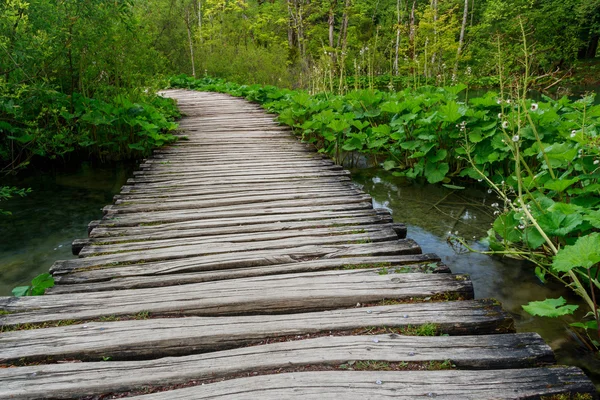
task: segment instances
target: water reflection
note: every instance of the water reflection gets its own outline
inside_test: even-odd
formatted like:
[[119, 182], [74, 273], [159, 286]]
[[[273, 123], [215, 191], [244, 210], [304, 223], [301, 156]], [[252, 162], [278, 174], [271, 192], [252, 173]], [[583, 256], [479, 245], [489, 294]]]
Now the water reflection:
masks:
[[533, 301], [562, 296], [569, 299], [570, 303], [582, 304], [581, 310], [585, 310], [583, 304], [561, 285], [550, 283], [544, 285], [535, 276], [531, 267], [517, 260], [507, 259], [502, 260], [482, 254], [472, 253], [457, 253], [446, 240], [450, 234], [456, 234], [468, 240], [474, 248], [484, 251], [488, 248], [481, 242], [494, 219], [490, 204], [499, 201], [487, 192], [473, 189], [454, 191], [435, 185], [403, 185], [403, 181], [380, 169], [353, 170], [353, 181], [372, 195], [375, 206], [387, 209], [392, 213], [395, 221], [407, 224], [409, 237], [417, 241], [424, 251], [438, 254], [454, 273], [469, 273], [474, 285], [476, 298], [495, 298], [501, 301], [505, 309], [513, 315], [517, 330], [521, 332], [537, 331], [555, 351], [559, 363], [581, 366], [600, 388], [600, 363], [568, 327], [569, 320], [561, 320], [533, 317], [522, 310], [521, 305]]
[[67, 171], [42, 173], [31, 172], [28, 176], [20, 176], [16, 178], [5, 178], [0, 181], [0, 186], [5, 185], [32, 188], [32, 193], [23, 198], [14, 198], [0, 203], [0, 208], [12, 212], [13, 216], [0, 216], [0, 296], [10, 295], [13, 287], [28, 284], [34, 276], [48, 271], [54, 260], [74, 258], [71, 254], [71, 242], [77, 238], [87, 237], [87, 226], [90, 221], [102, 217], [102, 207], [112, 202], [112, 196], [117, 193], [132, 171], [131, 165], [120, 165], [112, 167], [94, 167], [86, 163], [75, 169]]

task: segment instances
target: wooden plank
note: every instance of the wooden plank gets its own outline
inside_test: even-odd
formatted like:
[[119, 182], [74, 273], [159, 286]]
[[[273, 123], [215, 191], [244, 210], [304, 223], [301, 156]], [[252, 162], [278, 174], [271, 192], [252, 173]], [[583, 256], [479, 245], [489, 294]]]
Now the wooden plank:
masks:
[[379, 275], [376, 269], [341, 271], [325, 271], [297, 274], [275, 275], [186, 285], [183, 291], [175, 290], [171, 287], [92, 293], [79, 293], [32, 297], [0, 297], [0, 308], [13, 314], [0, 316], [0, 324], [11, 325], [66, 320], [87, 320], [109, 315], [135, 315], [144, 311], [158, 316], [173, 315], [195, 315], [204, 316], [282, 313], [292, 313], [350, 307], [360, 303], [373, 303], [385, 300], [407, 300], [413, 298], [428, 298], [439, 295], [449, 298], [473, 298], [472, 283], [467, 276], [446, 274], [409, 274]]
[[[78, 253], [83, 257], [108, 253], [150, 250], [162, 248], [198, 245], [211, 246], [215, 243], [236, 244], [240, 243], [261, 242], [256, 245], [266, 244], [264, 248], [268, 248], [272, 242], [296, 238], [311, 238], [311, 243], [315, 243], [312, 239], [319, 240], [318, 244], [331, 243], [326, 241], [332, 236], [339, 236], [339, 243], [344, 243], [348, 240], [383, 241], [399, 239], [391, 224], [385, 225], [365, 225], [360, 227], [354, 226], [291, 230], [283, 232], [256, 232], [248, 234], [237, 234], [217, 236], [204, 236], [190, 238], [135, 241], [128, 237], [127, 243], [90, 243]], [[295, 241], [293, 245], [304, 244], [310, 244]], [[231, 251], [235, 251], [234, 247]]]
[[161, 167], [145, 167], [142, 170], [133, 172], [134, 176], [174, 175], [201, 175], [199, 174], [214, 175], [217, 173], [223, 173], [229, 175], [235, 172], [243, 171], [249, 173], [251, 172], [264, 174], [274, 170], [279, 172], [287, 170], [289, 171], [326, 170], [342, 170], [342, 167], [335, 165], [328, 165], [323, 163], [314, 165], [295, 163], [297, 164], [287, 165], [280, 164], [259, 166], [229, 165], [219, 167], [210, 165], [202, 165], [197, 167], [181, 166], [176, 166], [168, 164], [157, 164]]
[[225, 188], [215, 188], [215, 193], [208, 190], [201, 190], [157, 192], [153, 195], [150, 193], [143, 193], [133, 194], [127, 193], [114, 196], [115, 204], [119, 204], [129, 201], [140, 203], [150, 203], [196, 199], [209, 200], [228, 199], [244, 197], [252, 199], [252, 198], [268, 196], [286, 196], [307, 195], [318, 195], [334, 194], [357, 193], [358, 189], [350, 185], [340, 185], [320, 187], [309, 186], [300, 188], [285, 185], [280, 188], [278, 187], [265, 189], [249, 188], [242, 190], [228, 192]]
[[86, 238], [88, 239], [75, 239], [72, 244], [73, 254], [77, 255], [84, 246], [91, 245], [112, 244], [128, 242], [180, 239], [185, 238], [199, 238], [213, 236], [218, 240], [226, 236], [246, 234], [254, 234], [276, 232], [285, 237], [290, 232], [312, 229], [332, 227], [341, 229], [352, 225], [356, 231], [362, 229], [364, 225], [381, 224], [388, 224], [393, 228], [399, 238], [406, 238], [406, 227], [402, 224], [390, 224], [391, 219], [377, 215], [352, 218], [339, 218], [334, 220], [287, 222], [288, 223], [278, 222], [264, 224], [244, 225], [226, 227], [195, 229], [187, 225], [182, 230], [175, 228], [147, 232], [143, 230], [111, 232], [114, 236]]
[[118, 214], [148, 212], [178, 210], [213, 211], [217, 212], [222, 211], [266, 208], [299, 207], [313, 205], [330, 205], [339, 204], [360, 203], [372, 201], [371, 195], [361, 194], [356, 191], [353, 193], [338, 193], [318, 195], [314, 194], [306, 195], [297, 194], [291, 195], [280, 195], [247, 197], [245, 202], [244, 198], [201, 200], [192, 199], [188, 200], [157, 203], [138, 203], [134, 201], [128, 201], [119, 203], [115, 205], [110, 205], [103, 208], [105, 213]]
[[395, 242], [382, 242], [357, 245], [303, 246], [295, 248], [250, 251], [237, 253], [224, 253], [184, 258], [166, 261], [144, 262], [131, 264], [127, 263], [123, 264], [110, 263], [105, 265], [80, 269], [65, 267], [57, 261], [50, 270], [55, 276], [59, 275], [68, 274], [67, 280], [75, 279], [82, 274], [89, 280], [92, 275], [99, 281], [117, 278], [154, 275], [179, 274], [193, 272], [254, 267], [266, 267], [279, 264], [289, 264], [314, 260], [323, 260], [333, 258], [346, 259], [348, 265], [352, 263], [354, 257], [377, 256], [415, 255], [416, 251], [407, 250], [405, 246], [400, 246]]
[[144, 189], [134, 186], [124, 185], [121, 190], [120, 198], [126, 198], [130, 196], [133, 198], [156, 196], [158, 198], [173, 196], [174, 197], [182, 197], [187, 193], [192, 196], [207, 195], [218, 195], [216, 194], [237, 196], [245, 194], [269, 194], [275, 192], [285, 191], [289, 193], [302, 192], [303, 190], [312, 191], [326, 191], [345, 190], [355, 188], [349, 180], [339, 181], [309, 180], [305, 182], [294, 182], [291, 184], [287, 182], [280, 183], [276, 182], [256, 184], [222, 185], [217, 185], [206, 187], [201, 186], [197, 187], [170, 187], [169, 190]]
[[536, 333], [531, 333], [484, 336], [440, 337], [415, 337], [394, 335], [322, 337], [313, 339], [268, 344], [205, 354], [140, 361], [72, 363], [0, 369], [0, 397], [15, 399], [57, 398], [64, 399], [118, 392], [138, 391], [142, 389], [187, 383], [193, 381], [200, 383], [233, 378], [245, 375], [260, 374], [310, 368], [314, 370], [329, 368], [340, 369], [340, 365], [360, 361], [383, 361], [380, 365], [387, 363], [442, 363], [448, 360], [459, 369], [506, 368], [534, 367], [554, 362], [553, 352]]
[[236, 264], [235, 268], [184, 273], [155, 275], [142, 269], [135, 276], [129, 277], [119, 267], [120, 277], [115, 277], [114, 269], [92, 270], [55, 276], [56, 285], [46, 291], [46, 294], [81, 293], [99, 291], [134, 289], [180, 285], [221, 280], [254, 277], [260, 276], [341, 269], [378, 268], [378, 274], [413, 273], [419, 272], [432, 273], [450, 273], [449, 268], [434, 254], [417, 254], [419, 255], [384, 256], [370, 256], [339, 259], [323, 259], [283, 264], [268, 265], [242, 268]]
[[410, 399], [425, 397], [462, 400], [538, 398], [542, 396], [577, 393], [588, 393], [595, 396], [595, 388], [579, 368], [570, 367], [562, 368], [545, 368], [506, 370], [470, 371], [408, 371], [404, 372], [386, 371], [354, 371], [340, 372], [332, 371], [291, 373], [243, 378], [210, 384], [140, 396], [139, 400], [219, 399], [261, 399], [265, 400], [298, 399], [312, 400], [339, 399]]
[[358, 202], [360, 203], [340, 204], [330, 204], [318, 206], [275, 208], [248, 209], [217, 211], [213, 210], [191, 210], [193, 211], [181, 210], [173, 211], [108, 215], [106, 215], [99, 225], [109, 227], [118, 227], [135, 226], [147, 224], [155, 225], [165, 223], [199, 220], [218, 220], [217, 224], [228, 224], [232, 218], [239, 218], [241, 219], [249, 217], [269, 216], [269, 220], [274, 222], [278, 221], [289, 220], [284, 218], [286, 214], [294, 214], [293, 218], [296, 220], [318, 219], [318, 215], [323, 215], [322, 212], [330, 212], [330, 215], [335, 217], [336, 212], [365, 210], [373, 208], [371, 202]]
[[[155, 171], [166, 172], [174, 170], [185, 171], [207, 171], [212, 172], [220, 170], [237, 169], [258, 169], [279, 168], [280, 166], [295, 167], [293, 166], [305, 167], [319, 166], [330, 167], [336, 166], [333, 162], [319, 159], [303, 159], [301, 160], [278, 161], [266, 162], [261, 160], [251, 161], [248, 160], [225, 164], [221, 163], [204, 163], [200, 164], [182, 163], [170, 161], [169, 162], [162, 160], [158, 162], [152, 162], [148, 160], [140, 164], [140, 168], [145, 172]], [[339, 165], [337, 168], [341, 168]], [[137, 170], [134, 174], [138, 172]]]
[[392, 222], [389, 213], [381, 215], [376, 210], [369, 208], [345, 211], [317, 211], [306, 213], [299, 213], [279, 214], [274, 219], [271, 213], [260, 216], [252, 216], [248, 217], [232, 216], [212, 220], [208, 219], [190, 220], [180, 219], [180, 221], [168, 222], [168, 220], [158, 220], [150, 225], [127, 224], [123, 227], [105, 220], [91, 222], [90, 237], [102, 237], [162, 233], [173, 230], [230, 228], [236, 226], [243, 226], [263, 224], [279, 224], [297, 222], [307, 222], [315, 226], [320, 226], [330, 220], [334, 225], [338, 219], [340, 224], [344, 223], [344, 218], [352, 218], [369, 217], [380, 218], [382, 222]]
[[267, 173], [257, 173], [257, 174], [242, 172], [233, 173], [222, 176], [204, 176], [206, 175], [194, 176], [177, 175], [169, 176], [138, 176], [126, 180], [128, 184], [171, 182], [182, 184], [179, 182], [224, 182], [225, 179], [230, 179], [234, 182], [239, 182], [261, 180], [274, 180], [285, 181], [309, 178], [348, 176], [351, 174], [347, 171], [330, 170], [314, 171], [313, 169], [304, 171], [291, 169], [287, 171], [274, 171]]
[[[344, 238], [335, 237], [307, 238], [288, 240], [275, 240], [256, 243], [242, 243], [238, 244], [218, 243], [203, 245], [182, 246], [174, 249], [169, 248], [93, 256], [68, 260], [58, 260], [51, 266], [51, 273], [66, 273], [73, 270], [89, 269], [103, 267], [115, 267], [120, 265], [139, 264], [144, 264], [143, 268], [152, 268], [148, 263], [161, 262], [165, 266], [167, 261], [183, 259], [183, 264], [189, 264], [185, 259], [194, 258], [200, 258], [200, 264], [212, 265], [216, 262], [240, 258], [240, 267], [245, 266], [244, 260], [248, 259], [252, 260], [266, 258], [271, 261], [273, 256], [279, 254], [291, 260], [297, 260], [308, 257], [314, 258], [321, 257], [346, 257], [355, 254], [363, 254], [369, 250], [373, 255], [406, 254], [421, 254], [421, 248], [411, 239], [404, 239], [394, 240], [388, 235], [377, 233], [372, 233], [367, 237], [378, 237], [382, 240], [369, 241], [363, 238], [352, 242], [352, 237], [364, 237], [364, 235], [344, 235]], [[168, 270], [181, 271], [170, 266]]]
[[315, 174], [307, 174], [295, 176], [278, 176], [256, 177], [214, 178], [199, 179], [195, 178], [183, 179], [177, 179], [176, 182], [161, 181], [157, 182], [145, 182], [137, 181], [131, 178], [126, 181], [128, 185], [135, 185], [139, 188], [144, 189], [152, 188], [153, 189], [167, 189], [181, 187], [208, 186], [219, 185], [236, 185], [261, 184], [265, 182], [272, 183], [285, 183], [292, 185], [300, 181], [311, 181], [318, 184], [321, 179], [331, 179], [332, 176], [337, 176], [336, 180], [349, 180], [348, 176], [322, 174], [317, 173]]
[[118, 237], [141, 235], [149, 235], [148, 240], [156, 235], [169, 234], [168, 238], [172, 234], [186, 235], [187, 230], [206, 231], [209, 236], [211, 231], [216, 235], [226, 233], [278, 230], [300, 228], [349, 224], [380, 223], [388, 223], [392, 221], [391, 216], [376, 214], [372, 208], [358, 211], [336, 212], [323, 212], [311, 214], [312, 219], [304, 214], [279, 216], [278, 221], [273, 221], [272, 217], [225, 218], [216, 221], [212, 220], [187, 221], [136, 227], [95, 227], [89, 237], [96, 238], [107, 238], [111, 237], [118, 241]]
[[0, 364], [19, 360], [48, 359], [97, 359], [108, 356], [115, 360], [153, 358], [228, 349], [269, 341], [279, 338], [292, 338], [296, 336], [321, 336], [341, 332], [353, 332], [357, 334], [414, 327], [434, 323], [440, 333], [471, 335], [512, 332], [512, 318], [495, 302], [484, 300], [467, 300], [469, 301], [432, 302], [356, 308], [295, 314], [222, 317], [155, 318], [143, 320], [109, 321], [90, 322], [60, 327], [3, 332], [0, 336]]

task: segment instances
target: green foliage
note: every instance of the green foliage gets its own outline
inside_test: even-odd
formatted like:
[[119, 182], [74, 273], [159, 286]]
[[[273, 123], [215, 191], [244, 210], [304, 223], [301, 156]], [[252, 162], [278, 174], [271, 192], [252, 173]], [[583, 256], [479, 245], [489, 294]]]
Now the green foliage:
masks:
[[[29, 193], [31, 193], [31, 188], [23, 189], [14, 187], [4, 186], [0, 186], [0, 201], [3, 201], [13, 197], [16, 195], [22, 197], [26, 196]], [[0, 209], [0, 215], [11, 215], [11, 212]]]
[[54, 279], [51, 274], [47, 273], [39, 275], [32, 280], [30, 285], [26, 286], [21, 286], [15, 287], [12, 291], [13, 295], [18, 297], [25, 296], [36, 296], [43, 295], [47, 289], [54, 286]]
[[43, 86], [39, 87], [31, 85], [16, 92], [6, 90], [0, 97], [0, 159], [9, 164], [13, 169], [27, 163], [32, 156], [55, 158], [75, 151], [84, 152], [102, 159], [115, 159], [131, 157], [149, 153], [151, 149], [173, 141], [176, 137], [171, 134], [178, 126], [172, 121], [178, 114], [173, 101], [153, 95], [139, 96], [136, 102], [123, 95], [118, 95], [106, 101], [85, 97], [77, 93], [68, 95]]
[[587, 269], [594, 267], [596, 264], [600, 263], [600, 254], [598, 251], [600, 248], [600, 233], [596, 232], [583, 237], [579, 237], [573, 245], [569, 246], [568, 245], [561, 249], [555, 257], [552, 266], [553, 269], [558, 272], [567, 272], [574, 268], [581, 267]]
[[[393, 92], [370, 90], [352, 91], [344, 95], [321, 94], [311, 95], [304, 91], [295, 91], [269, 86], [237, 84], [207, 77], [196, 79], [182, 75], [171, 79], [170, 86], [229, 93], [260, 103], [270, 111], [279, 114], [279, 121], [294, 128], [304, 140], [315, 145], [341, 163], [354, 152], [367, 154], [382, 160], [384, 169], [412, 179], [424, 178], [431, 183], [444, 182], [469, 178], [480, 179], [479, 170], [499, 181], [514, 174], [514, 165], [507, 162], [513, 157], [512, 139], [521, 128], [517, 126], [520, 105], [503, 101], [498, 93], [490, 92], [482, 96], [463, 100], [460, 96], [466, 89], [465, 85], [443, 87], [424, 87]], [[586, 127], [579, 126], [577, 120], [584, 112], [583, 103], [563, 99], [556, 101], [547, 98], [531, 116], [538, 130], [543, 133], [545, 152], [553, 164], [571, 166], [570, 175], [551, 180], [547, 173], [537, 179], [545, 188], [544, 194], [585, 192], [583, 198], [592, 194], [597, 180], [587, 175], [587, 171], [593, 170], [595, 157], [600, 157], [596, 143], [596, 127], [600, 120], [599, 105], [587, 110]], [[530, 128], [525, 127], [519, 141], [525, 161], [533, 169], [545, 169], [538, 142]], [[554, 234], [568, 235], [579, 227], [584, 214], [574, 216], [548, 217]], [[504, 230], [511, 238], [510, 242], [518, 242], [523, 235], [513, 229], [519, 225], [519, 218], [512, 217], [510, 230]], [[573, 137], [569, 133], [576, 126], [587, 134]], [[511, 120], [511, 127], [503, 130], [503, 124]], [[531, 101], [524, 106], [531, 107]], [[514, 179], [510, 187], [514, 188]]]
[[522, 306], [524, 310], [532, 315], [546, 317], [557, 317], [571, 314], [579, 307], [576, 305], [566, 305], [566, 300], [562, 297], [556, 299], [546, 299], [543, 301], [537, 301], [531, 302], [527, 305]]

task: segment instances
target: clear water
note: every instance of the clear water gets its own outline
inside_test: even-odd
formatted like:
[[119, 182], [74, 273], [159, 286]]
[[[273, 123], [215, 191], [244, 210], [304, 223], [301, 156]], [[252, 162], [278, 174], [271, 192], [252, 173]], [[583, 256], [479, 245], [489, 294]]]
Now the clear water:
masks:
[[406, 185], [403, 181], [380, 169], [361, 169], [353, 171], [353, 180], [372, 196], [376, 206], [388, 209], [392, 214], [395, 222], [407, 223], [408, 236], [416, 241], [426, 253], [437, 253], [453, 272], [469, 274], [473, 282], [476, 298], [494, 298], [502, 302], [504, 307], [514, 318], [517, 332], [538, 332], [553, 349], [560, 364], [580, 366], [594, 380], [600, 390], [600, 359], [593, 354], [567, 325], [576, 319], [551, 319], [534, 317], [526, 313], [520, 306], [529, 302], [562, 296], [568, 299], [570, 304], [580, 304], [583, 311], [585, 306], [565, 288], [557, 284], [542, 284], [534, 274], [531, 266], [517, 260], [493, 258], [487, 255], [475, 253], [459, 253], [446, 241], [450, 233], [458, 235], [468, 240], [470, 245], [482, 251], [487, 249], [481, 241], [494, 220], [490, 204], [498, 200], [490, 193], [473, 189], [454, 191], [435, 185]]
[[67, 171], [39, 173], [31, 173], [27, 176], [10, 177], [0, 180], [0, 186], [6, 185], [32, 189], [31, 193], [23, 198], [15, 198], [0, 202], [0, 208], [12, 212], [12, 216], [0, 216], [0, 296], [10, 295], [13, 287], [20, 285], [27, 285], [33, 277], [48, 271], [54, 261], [60, 259], [69, 259], [74, 257], [71, 253], [71, 243], [74, 239], [87, 237], [87, 226], [89, 222], [102, 217], [102, 207], [113, 202], [112, 198], [120, 189], [131, 173], [132, 168], [129, 164], [110, 167], [94, 167], [84, 162], [80, 167]]

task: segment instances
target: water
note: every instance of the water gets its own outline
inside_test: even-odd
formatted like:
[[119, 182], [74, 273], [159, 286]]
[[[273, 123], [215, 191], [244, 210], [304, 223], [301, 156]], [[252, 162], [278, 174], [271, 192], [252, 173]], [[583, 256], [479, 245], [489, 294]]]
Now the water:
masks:
[[379, 169], [361, 169], [352, 171], [353, 180], [372, 196], [375, 206], [387, 209], [392, 213], [394, 221], [406, 223], [408, 228], [408, 236], [416, 241], [422, 248], [424, 253], [436, 253], [451, 269], [453, 273], [468, 273], [473, 281], [476, 298], [494, 298], [502, 302], [503, 306], [514, 317], [517, 332], [538, 332], [554, 350], [559, 364], [580, 366], [592, 378], [600, 390], [600, 362], [567, 325], [576, 319], [553, 319], [534, 317], [526, 313], [520, 306], [529, 302], [563, 296], [572, 304], [580, 304], [580, 309], [585, 311], [585, 306], [561, 285], [550, 283], [544, 285], [536, 277], [531, 266], [517, 260], [493, 258], [485, 254], [458, 252], [446, 241], [451, 232], [465, 238], [472, 247], [485, 252], [486, 248], [481, 241], [494, 220], [490, 204], [498, 201], [493, 195], [483, 191], [472, 189], [453, 191], [436, 185], [405, 185], [403, 180]]
[[54, 261], [60, 259], [69, 259], [74, 257], [71, 253], [71, 243], [74, 239], [87, 237], [87, 226], [90, 221], [102, 218], [102, 207], [112, 202], [112, 196], [117, 193], [131, 173], [132, 165], [121, 165], [109, 167], [93, 167], [85, 162], [80, 167], [66, 171], [41, 173], [32, 171], [27, 177], [3, 178], [0, 182], [0, 186], [6, 185], [32, 189], [31, 193], [23, 198], [15, 198], [0, 202], [0, 208], [12, 212], [12, 216], [0, 216], [0, 296], [10, 295], [13, 287], [20, 285], [27, 285], [33, 277], [48, 271]]

